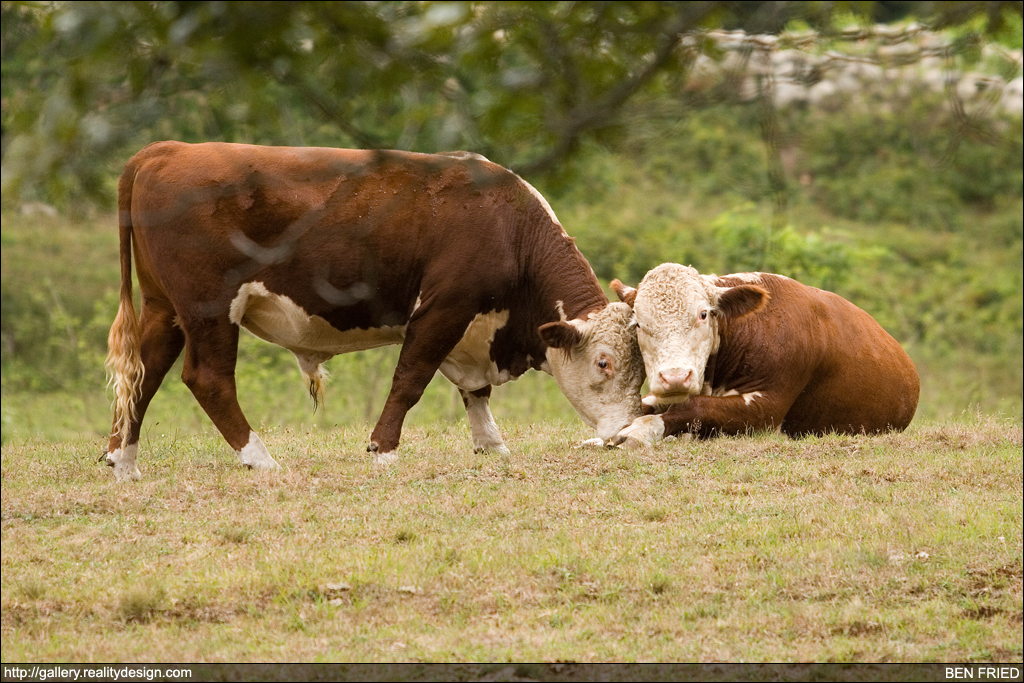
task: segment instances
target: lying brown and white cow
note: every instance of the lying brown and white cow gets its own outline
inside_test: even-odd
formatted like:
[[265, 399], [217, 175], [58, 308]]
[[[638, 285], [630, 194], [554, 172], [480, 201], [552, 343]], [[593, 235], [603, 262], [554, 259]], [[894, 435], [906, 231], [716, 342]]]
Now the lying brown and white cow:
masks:
[[671, 404], [663, 414], [640, 417], [613, 441], [648, 444], [670, 434], [691, 433], [703, 437], [775, 429], [793, 437], [827, 433], [875, 433], [906, 428], [914, 416], [919, 396], [919, 379], [914, 364], [904, 350], [870, 315], [838, 295], [802, 284], [787, 277], [766, 273], [702, 276], [692, 268], [669, 263], [651, 270], [635, 290], [616, 281], [611, 284], [621, 299], [633, 306], [651, 394], [643, 400], [647, 405]]
[[[517, 175], [472, 153], [429, 155], [401, 152], [162, 142], [148, 146], [129, 161], [119, 181], [121, 280], [120, 309], [110, 332], [108, 361], [116, 396], [112, 434], [105, 459], [119, 479], [140, 477], [136, 462], [141, 421], [166, 372], [184, 349], [183, 381], [245, 465], [257, 468], [279, 467], [238, 407], [234, 375], [240, 327], [292, 351], [315, 399], [322, 395], [322, 363], [337, 354], [391, 344], [403, 345], [390, 391], [369, 443], [377, 462], [393, 461], [405, 417], [437, 370], [459, 387], [466, 407], [475, 448], [507, 451], [489, 408], [490, 389], [533, 368], [551, 372], [576, 411], [607, 440], [641, 414], [639, 391], [644, 377], [628, 305], [608, 301], [594, 274], [541, 195]], [[131, 272], [133, 253], [141, 292], [141, 320], [133, 307]]]

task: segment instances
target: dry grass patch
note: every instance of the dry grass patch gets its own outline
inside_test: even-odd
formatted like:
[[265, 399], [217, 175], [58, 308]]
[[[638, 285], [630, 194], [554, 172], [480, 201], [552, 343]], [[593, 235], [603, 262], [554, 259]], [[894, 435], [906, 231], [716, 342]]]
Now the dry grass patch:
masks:
[[557, 425], [503, 425], [512, 455], [472, 454], [464, 424], [408, 428], [398, 465], [375, 468], [364, 450], [366, 430], [270, 430], [264, 439], [285, 470], [269, 474], [244, 470], [214, 434], [143, 444], [141, 483], [119, 485], [95, 459], [100, 443], [7, 445], [3, 449], [3, 526], [2, 631], [4, 661], [709, 661], [961, 661], [1019, 659], [1021, 619], [1021, 427], [1014, 423], [976, 416], [955, 423], [919, 426], [902, 435], [789, 439], [774, 435], [666, 443], [638, 452], [578, 448], [585, 430]]

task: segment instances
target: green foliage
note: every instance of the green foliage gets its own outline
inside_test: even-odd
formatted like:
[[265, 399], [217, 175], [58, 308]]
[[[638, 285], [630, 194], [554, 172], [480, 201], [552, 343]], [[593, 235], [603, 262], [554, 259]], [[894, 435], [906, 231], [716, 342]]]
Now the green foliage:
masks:
[[888, 253], [884, 247], [859, 247], [847, 236], [825, 229], [803, 235], [790, 225], [776, 231], [766, 227], [753, 205], [748, 205], [723, 213], [712, 222], [713, 236], [720, 266], [716, 271], [723, 274], [727, 273], [761, 271], [782, 274], [812, 286], [836, 292], [844, 291], [859, 267], [865, 269]]
[[796, 113], [784, 119], [790, 140], [797, 144], [804, 158], [797, 169], [812, 186], [812, 198], [824, 208], [838, 215], [866, 222], [891, 221], [943, 229], [962, 228], [965, 207], [993, 208], [1001, 199], [1021, 197], [1024, 184], [1024, 144], [1021, 125], [998, 119], [977, 129], [965, 128], [939, 97], [920, 92], [917, 96], [871, 107], [846, 107], [827, 117], [813, 112]]
[[154, 139], [221, 140], [238, 142], [419, 149], [472, 148], [508, 165], [548, 164], [566, 156], [586, 132], [603, 128], [626, 99], [669, 64], [679, 31], [713, 26], [724, 11], [742, 20], [752, 13], [725, 3], [552, 3], [272, 2], [268, 3], [178, 2], [84, 2], [43, 5], [4, 2], [4, 135], [5, 198], [42, 198], [68, 207], [81, 197], [110, 199], [112, 171], [132, 152]]
[[[175, 2], [80, 2], [69, 3], [3, 2], [3, 109], [4, 201], [42, 200], [79, 211], [83, 199], [110, 203], [114, 192], [113, 177], [130, 154], [156, 139], [217, 140], [263, 144], [319, 145], [424, 150], [469, 148], [524, 173], [558, 170], [587, 144], [617, 143], [630, 131], [632, 105], [682, 92], [692, 54], [684, 53], [680, 35], [696, 36], [695, 49], [715, 55], [713, 41], [700, 39], [709, 28], [777, 33], [791, 21], [829, 33], [852, 16], [857, 23], [906, 14], [883, 3], [587, 2]], [[952, 3], [953, 11], [941, 9], [946, 3], [923, 10], [961, 33], [964, 55], [981, 44], [981, 35], [1004, 36], [1019, 24], [1019, 8], [990, 14], [976, 3]]]

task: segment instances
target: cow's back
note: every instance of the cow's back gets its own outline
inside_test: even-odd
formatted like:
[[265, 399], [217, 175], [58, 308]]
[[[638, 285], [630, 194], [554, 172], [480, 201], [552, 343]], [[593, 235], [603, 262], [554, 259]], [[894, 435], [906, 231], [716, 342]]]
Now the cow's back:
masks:
[[[914, 417], [919, 397], [919, 378], [914, 364], [900, 344], [863, 310], [836, 294], [805, 285], [789, 278], [760, 273], [760, 282], [772, 296], [764, 310], [741, 320], [734, 333], [746, 336], [746, 345], [767, 347], [757, 355], [776, 366], [770, 369], [780, 381], [792, 377], [801, 387], [783, 421], [782, 431], [793, 436], [834, 431], [845, 433], [872, 433], [906, 428]], [[737, 284], [725, 277], [721, 284]], [[751, 337], [760, 339], [755, 345]]]
[[517, 232], [525, 223], [522, 208], [530, 191], [515, 175], [481, 157], [432, 155], [387, 151], [160, 142], [141, 150], [127, 165], [122, 183], [130, 177], [132, 217], [139, 276], [143, 290], [169, 298], [178, 310], [204, 301], [223, 312], [243, 281], [260, 280], [270, 291], [289, 297], [311, 314], [322, 315], [339, 329], [398, 323], [410, 315], [425, 276], [446, 277], [453, 285], [484, 300], [508, 290], [522, 261], [515, 250], [524, 241]]

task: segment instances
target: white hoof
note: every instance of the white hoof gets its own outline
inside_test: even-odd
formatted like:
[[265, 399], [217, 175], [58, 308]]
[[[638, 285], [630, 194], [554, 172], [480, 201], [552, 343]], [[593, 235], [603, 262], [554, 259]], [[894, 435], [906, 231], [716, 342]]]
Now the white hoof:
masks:
[[489, 453], [494, 453], [505, 456], [511, 455], [511, 451], [502, 442], [501, 444], [474, 448], [474, 454]]
[[270, 455], [264, 444], [255, 432], [250, 432], [250, 439], [246, 446], [241, 449], [237, 454], [242, 464], [253, 469], [273, 470], [280, 469], [279, 465]]
[[385, 466], [393, 464], [398, 461], [398, 456], [395, 452], [381, 453], [374, 453], [374, 464], [377, 466]]
[[621, 445], [628, 449], [633, 449], [649, 447], [664, 437], [664, 421], [660, 415], [646, 415], [638, 418], [631, 424], [616, 435], [611, 442], [615, 445]]
[[138, 448], [138, 442], [122, 448], [118, 448], [107, 454], [105, 461], [107, 465], [113, 467], [114, 475], [118, 482], [133, 481], [141, 480], [141, 474], [136, 464], [136, 460]]
[[580, 443], [578, 447], [583, 448], [605, 448], [605, 441], [598, 437], [594, 438], [588, 439]]

